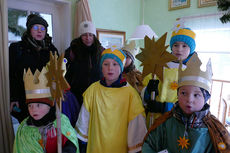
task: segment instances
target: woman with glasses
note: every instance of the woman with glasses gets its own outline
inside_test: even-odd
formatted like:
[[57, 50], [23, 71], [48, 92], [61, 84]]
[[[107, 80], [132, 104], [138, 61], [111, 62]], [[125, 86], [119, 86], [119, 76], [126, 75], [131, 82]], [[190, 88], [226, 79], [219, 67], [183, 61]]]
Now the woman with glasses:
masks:
[[58, 55], [57, 49], [52, 43], [52, 38], [48, 35], [47, 31], [48, 23], [39, 15], [32, 14], [27, 17], [27, 21], [26, 23], [27, 29], [21, 38], [21, 41], [15, 43], [11, 43], [9, 47], [9, 64], [10, 86], [10, 102], [11, 102], [10, 106], [11, 114], [20, 122], [28, 116], [28, 112], [27, 107], [25, 104], [25, 92], [23, 80], [23, 76], [24, 70], [30, 68], [33, 74], [37, 68], [40, 72], [44, 66], [49, 62], [50, 51], [54, 52], [56, 51]]

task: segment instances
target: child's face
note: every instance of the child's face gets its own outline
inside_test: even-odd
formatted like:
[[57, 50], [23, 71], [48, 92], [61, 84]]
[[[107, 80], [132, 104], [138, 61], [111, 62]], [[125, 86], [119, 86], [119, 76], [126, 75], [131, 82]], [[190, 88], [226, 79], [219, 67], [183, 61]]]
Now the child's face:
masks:
[[124, 68], [128, 67], [132, 62], [132, 59], [128, 56], [127, 55], [126, 62]]
[[174, 55], [179, 59], [177, 60], [182, 60], [182, 61], [186, 59], [189, 55], [190, 51], [190, 48], [186, 43], [182, 42], [178, 42], [180, 41], [176, 42], [175, 42], [172, 47], [172, 51], [173, 55]]
[[105, 76], [105, 80], [108, 86], [109, 85], [110, 85], [118, 79], [121, 72], [120, 65], [115, 60], [108, 58], [109, 59], [105, 59], [102, 64], [102, 71], [104, 78]]
[[189, 115], [193, 113], [194, 112], [200, 111], [203, 107], [205, 103], [203, 94], [199, 87], [195, 86], [187, 85], [186, 86], [182, 86], [179, 88], [178, 95], [179, 105], [185, 114]]
[[34, 120], [39, 120], [45, 116], [49, 111], [50, 110], [50, 106], [46, 105], [48, 104], [36, 103], [30, 103], [29, 105], [28, 103], [28, 108], [30, 116], [33, 117]]

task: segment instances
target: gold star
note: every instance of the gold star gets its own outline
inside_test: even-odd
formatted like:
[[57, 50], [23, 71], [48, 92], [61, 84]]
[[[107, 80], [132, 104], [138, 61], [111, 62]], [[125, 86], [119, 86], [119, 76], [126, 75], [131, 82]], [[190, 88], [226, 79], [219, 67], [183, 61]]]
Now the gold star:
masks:
[[167, 38], [167, 34], [166, 32], [163, 36], [156, 41], [153, 36], [153, 39], [148, 38], [150, 37], [145, 36], [144, 40], [145, 46], [145, 48], [141, 48], [142, 52], [137, 55], [136, 54], [136, 58], [142, 62], [140, 66], [143, 66], [143, 71], [142, 76], [144, 77], [148, 75], [150, 73], [152, 73], [154, 79], [154, 75], [156, 75], [162, 82], [163, 80], [163, 69], [164, 67], [168, 67], [166, 63], [178, 59], [173, 55], [171, 54], [166, 50], [168, 46], [169, 45], [165, 46], [166, 36]]
[[48, 81], [47, 86], [50, 87], [51, 95], [58, 105], [61, 111], [61, 100], [64, 100], [63, 91], [64, 90], [69, 88], [69, 85], [63, 76], [64, 70], [62, 70], [62, 67], [64, 55], [63, 52], [59, 58], [58, 58], [57, 54], [53, 55], [51, 51], [50, 54], [50, 62], [48, 66], [48, 71], [46, 74], [47, 79]]
[[226, 144], [224, 142], [220, 142], [219, 144], [218, 142], [218, 148], [221, 150], [225, 150], [226, 148]]
[[176, 141], [180, 143], [178, 145], [182, 147], [183, 150], [184, 146], [187, 150], [188, 149], [188, 145], [191, 145], [188, 143], [189, 139], [186, 139], [185, 136], [183, 138], [179, 137], [179, 140]]
[[177, 82], [173, 81], [175, 82], [172, 82], [170, 85], [170, 89], [175, 90], [179, 87], [178, 86]]

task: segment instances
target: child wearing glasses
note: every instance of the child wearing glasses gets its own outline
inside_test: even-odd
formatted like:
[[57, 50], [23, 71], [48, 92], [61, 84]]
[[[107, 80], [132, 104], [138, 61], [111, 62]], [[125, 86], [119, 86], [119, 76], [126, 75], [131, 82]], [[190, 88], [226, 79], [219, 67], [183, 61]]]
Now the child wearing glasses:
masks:
[[84, 92], [83, 97], [83, 102], [77, 123], [76, 122], [77, 135], [79, 139], [85, 142], [88, 142], [87, 147], [87, 153], [118, 153], [137, 152], [141, 150], [141, 145], [143, 138], [147, 131], [145, 123], [145, 114], [141, 99], [137, 91], [125, 81], [122, 77], [122, 72], [124, 68], [126, 57], [125, 53], [115, 47], [111, 47], [111, 48], [104, 50], [101, 57], [100, 66], [102, 70], [103, 76], [101, 80], [94, 83]]
[[10, 86], [10, 103], [11, 114], [20, 122], [28, 116], [28, 112], [27, 107], [25, 103], [25, 92], [23, 80], [23, 74], [24, 70], [30, 68], [33, 74], [37, 68], [41, 72], [42, 67], [46, 65], [49, 61], [50, 53], [51, 50], [53, 53], [58, 50], [52, 43], [52, 38], [48, 35], [47, 30], [48, 25], [47, 21], [38, 15], [32, 14], [28, 16], [26, 24], [27, 29], [23, 34], [20, 41], [15, 43], [11, 43], [9, 47], [9, 64]]

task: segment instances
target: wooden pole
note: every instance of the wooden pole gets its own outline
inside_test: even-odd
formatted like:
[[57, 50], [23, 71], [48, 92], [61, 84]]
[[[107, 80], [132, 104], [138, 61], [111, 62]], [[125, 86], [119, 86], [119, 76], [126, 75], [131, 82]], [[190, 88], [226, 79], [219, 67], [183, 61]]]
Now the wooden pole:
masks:
[[58, 148], [58, 153], [62, 153], [62, 141], [61, 137], [62, 139], [61, 126], [61, 115], [60, 111], [58, 107], [58, 105], [56, 102], [56, 112], [57, 126], [57, 148], [58, 146], [57, 150]]

